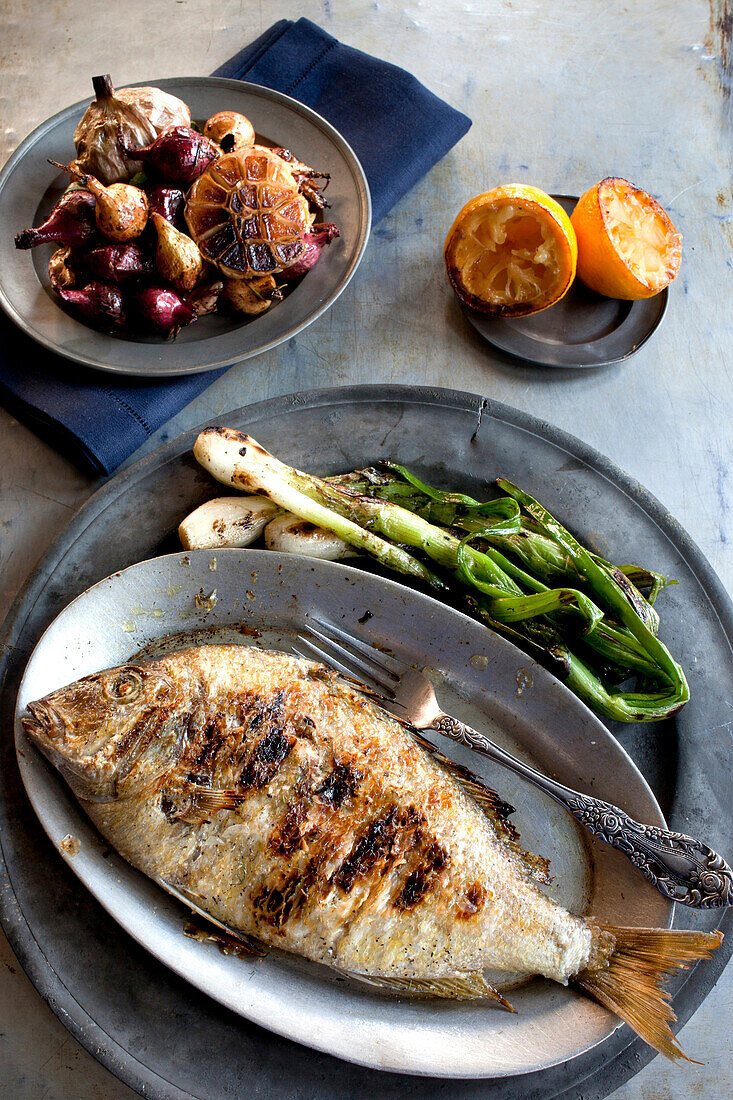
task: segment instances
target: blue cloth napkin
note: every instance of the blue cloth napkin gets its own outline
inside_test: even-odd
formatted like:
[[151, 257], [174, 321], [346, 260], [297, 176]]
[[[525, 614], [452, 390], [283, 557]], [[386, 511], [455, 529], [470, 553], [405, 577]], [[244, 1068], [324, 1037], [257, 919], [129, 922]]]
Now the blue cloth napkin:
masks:
[[437, 97], [408, 72], [341, 43], [306, 18], [297, 21], [281, 20], [212, 74], [242, 79], [278, 90], [306, 104], [327, 119], [348, 140], [363, 165], [370, 186], [374, 224], [467, 133], [472, 121]]
[[160, 427], [208, 387], [223, 371], [195, 374], [171, 381], [150, 382], [87, 369], [51, 353], [21, 332], [4, 314], [0, 313], [0, 400], [10, 412], [77, 465], [95, 475], [110, 474]]
[[[318, 111], [341, 132], [361, 160], [370, 184], [375, 223], [469, 130], [471, 120], [436, 97], [406, 71], [342, 44], [307, 19], [280, 21], [213, 74], [243, 79], [284, 92]], [[0, 314], [0, 400], [11, 411], [78, 465], [98, 475], [111, 473], [169, 419], [207, 388], [222, 372], [215, 371], [163, 382], [140, 381], [88, 370], [51, 353], [24, 335], [6, 316]]]

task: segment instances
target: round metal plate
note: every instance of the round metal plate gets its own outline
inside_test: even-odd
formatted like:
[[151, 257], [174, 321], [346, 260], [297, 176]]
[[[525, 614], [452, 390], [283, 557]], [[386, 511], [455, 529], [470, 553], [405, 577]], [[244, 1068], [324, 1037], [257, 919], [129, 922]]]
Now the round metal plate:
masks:
[[368, 240], [371, 220], [371, 204], [367, 180], [353, 149], [325, 119], [295, 100], [276, 91], [237, 80], [210, 77], [182, 78], [148, 81], [178, 96], [189, 105], [193, 119], [204, 120], [220, 109], [232, 109], [249, 116], [260, 139], [292, 149], [296, 155], [330, 175], [328, 219], [338, 224], [341, 236], [329, 245], [318, 264], [287, 293], [283, 301], [255, 319], [243, 321], [213, 314], [182, 330], [175, 341], [112, 336], [93, 330], [64, 311], [50, 288], [47, 266], [52, 246], [41, 246], [29, 252], [15, 249], [13, 235], [45, 218], [65, 186], [66, 177], [48, 164], [49, 158], [66, 164], [73, 154], [73, 132], [89, 101], [79, 102], [47, 120], [24, 140], [0, 173], [0, 303], [14, 322], [41, 345], [68, 359], [104, 371], [152, 377], [182, 375], [223, 367], [256, 356], [299, 333], [330, 307], [347, 286], [360, 261]]
[[[42, 561], [9, 616], [0, 649], [4, 679], [0, 716], [7, 736], [0, 741], [0, 912], [13, 948], [38, 989], [76, 1038], [129, 1085], [159, 1100], [218, 1099], [237, 1094], [298, 1100], [317, 1095], [322, 1100], [405, 1098], [414, 1094], [416, 1082], [408, 1077], [356, 1067], [266, 1032], [192, 989], [121, 932], [66, 867], [41, 828], [22, 787], [10, 731], [20, 676], [40, 635], [69, 600], [115, 570], [176, 549], [175, 526], [189, 510], [211, 495], [212, 483], [191, 456], [192, 431], [112, 479], [84, 505]], [[700, 835], [724, 855], [733, 851], [733, 826], [729, 796], [730, 712], [726, 700], [733, 698], [733, 608], [715, 574], [693, 542], [653, 497], [600, 454], [570, 436], [526, 414], [478, 396], [444, 390], [381, 386], [336, 389], [282, 397], [226, 415], [226, 424], [247, 429], [281, 458], [327, 473], [388, 456], [412, 466], [437, 485], [464, 486], [473, 496], [485, 491], [487, 478], [506, 474], [534, 494], [606, 556], [648, 562], [679, 580], [660, 597], [663, 638], [688, 671], [693, 699], [672, 722], [612, 729], [652, 787], [671, 828]], [[450, 1094], [460, 1100], [508, 1100], [519, 1095], [600, 1100], [649, 1061], [654, 1054], [622, 1026], [598, 1048], [541, 1072], [483, 1081], [422, 1079], [419, 1092], [429, 1100]], [[673, 986], [675, 1012], [684, 1023], [709, 991], [733, 951], [730, 933], [712, 960], [681, 976]], [[677, 909], [676, 925], [731, 932], [732, 914]]]
[[[553, 367], [580, 368], [600, 366], [623, 360], [634, 354], [653, 334], [661, 322], [667, 307], [668, 288], [651, 298], [634, 301], [607, 298], [592, 291], [576, 278], [568, 293], [555, 305], [539, 313], [515, 320], [493, 317], [463, 305], [463, 310], [470, 323], [490, 345], [507, 354], [534, 365]], [[571, 214], [577, 202], [577, 197], [554, 195], [567, 212]]]
[[[289, 1038], [371, 1068], [453, 1078], [497, 1077], [536, 1071], [582, 1053], [612, 1034], [621, 1022], [580, 993], [546, 981], [534, 980], [509, 994], [518, 1014], [511, 1016], [479, 1002], [455, 1003], [387, 997], [316, 965], [277, 951], [252, 964], [182, 936], [190, 914], [108, 849], [61, 778], [27, 740], [19, 720], [27, 703], [83, 676], [133, 660], [164, 642], [165, 648], [232, 640], [291, 652], [299, 632], [308, 630], [307, 616], [336, 623], [395, 654], [405, 664], [439, 670], [441, 705], [564, 783], [622, 805], [636, 819], [664, 826], [663, 815], [642, 776], [603, 724], [556, 679], [504, 639], [430, 597], [408, 591], [398, 583], [347, 566], [258, 550], [232, 550], [169, 554], [117, 572], [71, 602], [44, 633], [29, 662], [17, 697], [16, 742], [22, 779], [39, 818], [55, 847], [88, 889], [129, 934], [175, 972], [234, 1011]], [[525, 846], [550, 858], [554, 880], [549, 893], [572, 912], [589, 912], [604, 925], [668, 926], [673, 908], [620, 853], [585, 836], [568, 814], [535, 788], [453, 742], [433, 736], [442, 751], [479, 774], [517, 809], [513, 819]], [[202, 606], [198, 595], [216, 590], [214, 607]], [[81, 845], [72, 856], [62, 841], [71, 834]], [[261, 635], [257, 643], [237, 632], [238, 624]], [[507, 988], [507, 974], [488, 977], [498, 988]]]

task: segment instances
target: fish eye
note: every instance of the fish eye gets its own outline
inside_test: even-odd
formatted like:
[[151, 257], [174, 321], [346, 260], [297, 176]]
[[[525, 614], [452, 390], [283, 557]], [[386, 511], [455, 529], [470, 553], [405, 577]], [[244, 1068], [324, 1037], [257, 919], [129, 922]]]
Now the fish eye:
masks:
[[136, 672], [127, 671], [106, 682], [104, 686], [105, 693], [112, 701], [126, 703], [133, 701], [139, 696], [142, 688], [142, 679]]

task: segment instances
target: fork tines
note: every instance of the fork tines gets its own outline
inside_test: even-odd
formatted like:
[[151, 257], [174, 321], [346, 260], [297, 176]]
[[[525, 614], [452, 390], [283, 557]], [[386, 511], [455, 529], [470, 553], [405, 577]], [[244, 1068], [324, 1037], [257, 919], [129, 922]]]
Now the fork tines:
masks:
[[[394, 697], [394, 687], [399, 681], [399, 664], [395, 659], [376, 650], [370, 645], [356, 638], [330, 623], [318, 620], [318, 627], [310, 618], [307, 624], [308, 635], [298, 634], [298, 641], [320, 660], [324, 661], [345, 675], [373, 684], [383, 694]], [[318, 645], [312, 638], [318, 639]]]

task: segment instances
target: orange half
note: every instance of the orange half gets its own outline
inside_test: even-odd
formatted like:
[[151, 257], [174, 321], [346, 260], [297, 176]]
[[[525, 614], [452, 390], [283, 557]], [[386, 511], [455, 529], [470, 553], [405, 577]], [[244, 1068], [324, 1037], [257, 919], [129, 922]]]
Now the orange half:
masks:
[[578, 240], [578, 276], [588, 287], [608, 297], [630, 300], [652, 297], [666, 287], [678, 274], [681, 261], [681, 237], [661, 205], [650, 195], [623, 178], [608, 177], [581, 195], [571, 218]]
[[468, 305], [483, 312], [506, 317], [521, 317], [544, 310], [561, 299], [571, 286], [576, 273], [577, 245], [575, 232], [568, 216], [556, 200], [537, 188], [511, 183], [483, 193], [470, 200], [458, 214], [448, 234], [444, 248], [444, 257], [449, 280], [459, 298]]

